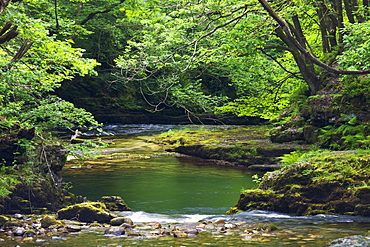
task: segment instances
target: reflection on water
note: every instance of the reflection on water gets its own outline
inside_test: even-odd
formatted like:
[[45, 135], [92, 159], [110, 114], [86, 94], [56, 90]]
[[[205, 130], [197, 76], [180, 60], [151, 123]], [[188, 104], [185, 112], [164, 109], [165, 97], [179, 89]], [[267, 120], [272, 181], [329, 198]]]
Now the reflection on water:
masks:
[[62, 174], [65, 181], [72, 181], [73, 185], [72, 192], [78, 195], [85, 195], [91, 200], [96, 200], [105, 195], [117, 195], [122, 197], [133, 210], [157, 213], [176, 214], [180, 213], [185, 214], [224, 214], [238, 199], [241, 188], [251, 188], [255, 185], [251, 178], [251, 173], [244, 170], [219, 166], [210, 161], [186, 157], [160, 156], [155, 158], [131, 159], [126, 159], [120, 162], [113, 160], [99, 161], [98, 165], [86, 162], [82, 168], [74, 169], [65, 169]]

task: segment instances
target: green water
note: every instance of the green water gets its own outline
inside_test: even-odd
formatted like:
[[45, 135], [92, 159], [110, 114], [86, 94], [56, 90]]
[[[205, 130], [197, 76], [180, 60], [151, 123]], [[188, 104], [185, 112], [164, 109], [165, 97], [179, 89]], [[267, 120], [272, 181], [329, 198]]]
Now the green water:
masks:
[[[158, 246], [162, 247], [179, 246], [310, 246], [314, 247], [321, 246], [337, 238], [354, 235], [363, 234], [370, 229], [370, 219], [363, 217], [335, 216], [323, 215], [308, 217], [299, 217], [263, 211], [252, 211], [230, 216], [224, 213], [237, 202], [241, 189], [248, 189], [257, 186], [251, 179], [254, 173], [242, 168], [222, 166], [213, 161], [189, 157], [168, 155], [160, 147], [146, 142], [146, 137], [139, 136], [142, 128], [147, 133], [152, 131], [153, 126], [141, 126], [139, 131], [132, 126], [114, 126], [115, 130], [121, 128], [121, 135], [105, 138], [113, 143], [104, 150], [102, 158], [96, 160], [84, 161], [83, 165], [79, 162], [71, 161], [62, 172], [65, 181], [71, 181], [73, 186], [71, 190], [74, 194], [86, 196], [90, 200], [96, 200], [105, 195], [117, 195], [123, 198], [133, 212], [118, 212], [118, 214], [129, 217], [137, 224], [144, 222], [160, 222], [170, 227], [172, 223], [179, 224], [183, 223], [192, 224], [194, 228], [199, 220], [203, 219], [213, 221], [220, 218], [228, 222], [240, 223], [242, 227], [241, 233], [233, 234], [221, 234], [216, 231], [210, 232], [203, 232], [196, 236], [184, 238], [164, 237], [159, 238], [147, 237], [130, 237], [126, 236], [114, 237], [104, 236], [104, 229], [86, 229], [79, 233], [63, 235], [55, 238], [45, 236], [31, 239], [8, 237], [0, 246], [54, 246]], [[258, 234], [250, 238], [243, 235], [244, 227], [262, 222], [275, 224], [279, 230], [273, 233]], [[157, 132], [164, 130], [162, 125]]]
[[200, 213], [205, 214], [223, 214], [238, 200], [241, 188], [250, 188], [257, 185], [251, 179], [252, 173], [244, 170], [227, 167], [218, 166], [213, 162], [192, 158], [184, 157], [162, 156], [164, 157], [125, 160], [119, 163], [109, 160], [100, 165], [87, 168], [88, 164], [80, 168], [65, 169], [62, 174], [65, 181], [72, 181], [73, 187], [71, 191], [78, 195], [83, 195], [92, 200], [96, 200], [105, 195], [120, 195], [133, 210], [155, 213], [180, 214]]

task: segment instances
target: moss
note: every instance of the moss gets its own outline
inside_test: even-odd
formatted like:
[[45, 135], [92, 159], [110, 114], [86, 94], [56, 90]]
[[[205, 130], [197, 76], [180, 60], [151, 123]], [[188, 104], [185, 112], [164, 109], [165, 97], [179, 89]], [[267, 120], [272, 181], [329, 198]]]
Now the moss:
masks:
[[171, 131], [153, 137], [150, 141], [164, 146], [167, 150], [208, 159], [213, 159], [226, 161], [236, 165], [249, 166], [254, 166], [254, 169], [263, 169], [268, 170], [275, 169], [276, 165], [279, 161], [278, 157], [299, 149], [303, 150], [307, 149], [307, 146], [294, 144], [272, 144], [268, 138], [268, 130], [266, 126], [242, 126], [240, 127], [219, 127], [211, 129], [188, 131], [190, 130], [175, 131]]
[[233, 207], [229, 209], [226, 213], [228, 215], [229, 215], [240, 213], [244, 211], [236, 207]]
[[104, 203], [98, 202], [85, 202], [87, 203], [82, 203], [69, 206], [58, 211], [57, 214], [59, 219], [71, 219], [80, 221], [85, 222], [93, 222], [108, 223], [113, 217], [107, 210], [107, 209]]
[[361, 155], [352, 151], [353, 152], [338, 152], [322, 153], [306, 159], [306, 162], [300, 162], [283, 168], [277, 171], [266, 173], [263, 177], [258, 189], [254, 190], [249, 190], [241, 194], [239, 200], [232, 211], [257, 209], [274, 211], [299, 215], [332, 214], [337, 214], [370, 216], [370, 188], [369, 184], [370, 164], [370, 158], [368, 153]]
[[56, 217], [45, 215], [47, 216], [43, 216], [40, 222], [41, 223], [41, 227], [45, 228], [49, 228], [48, 227], [53, 225], [64, 226], [64, 223], [61, 221], [54, 218]]
[[275, 231], [279, 228], [276, 227], [276, 225], [267, 223], [263, 223], [259, 224], [257, 226], [253, 227], [253, 230], [265, 232], [270, 232]]
[[9, 218], [3, 215], [0, 215], [0, 227], [2, 227], [8, 220], [9, 222]]

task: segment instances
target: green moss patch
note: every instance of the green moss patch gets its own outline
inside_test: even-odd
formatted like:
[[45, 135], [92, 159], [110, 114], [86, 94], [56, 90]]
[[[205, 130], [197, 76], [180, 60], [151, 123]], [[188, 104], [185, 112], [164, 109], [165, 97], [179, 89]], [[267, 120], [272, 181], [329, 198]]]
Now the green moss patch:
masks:
[[263, 177], [258, 189], [246, 191], [240, 195], [240, 199], [230, 213], [236, 212], [240, 210], [244, 211], [254, 209], [274, 211], [298, 215], [312, 215], [324, 213], [329, 214], [344, 214], [353, 215], [370, 216], [370, 153], [350, 151], [342, 152], [328, 152], [317, 152], [315, 156], [306, 158], [304, 162], [298, 162], [284, 167], [280, 170], [266, 173]]
[[98, 202], [85, 202], [87, 203], [82, 203], [69, 206], [58, 211], [57, 214], [59, 219], [78, 220], [78, 221], [91, 223], [94, 222], [105, 223], [109, 223], [114, 216], [109, 213], [104, 203]]
[[177, 152], [183, 154], [190, 155], [202, 158], [220, 160], [226, 161], [236, 165], [246, 166], [256, 170], [274, 170], [279, 162], [279, 157], [296, 150], [306, 150], [308, 146], [293, 143], [279, 144], [271, 143], [268, 136], [269, 126], [234, 126], [224, 127], [220, 126], [211, 128], [171, 131], [155, 136], [151, 141], [164, 146], [169, 151]]

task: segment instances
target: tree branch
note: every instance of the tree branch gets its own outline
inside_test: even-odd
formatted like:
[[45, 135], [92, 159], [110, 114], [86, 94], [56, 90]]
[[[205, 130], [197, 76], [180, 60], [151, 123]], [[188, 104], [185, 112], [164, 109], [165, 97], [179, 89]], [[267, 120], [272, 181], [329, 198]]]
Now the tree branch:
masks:
[[12, 25], [12, 22], [8, 21], [0, 31], [0, 44], [2, 44], [10, 40], [18, 35], [19, 33], [20, 32], [16, 31], [17, 27], [17, 25], [14, 25], [11, 30], [9, 30]]
[[266, 0], [258, 0], [273, 19], [281, 26], [284, 31], [286, 35], [291, 41], [297, 49], [313, 63], [321, 67], [327, 71], [336, 74], [357, 75], [366, 74], [370, 74], [370, 69], [366, 70], [354, 71], [341, 70], [333, 68], [322, 62], [308, 52], [305, 48], [300, 45], [298, 41], [294, 38], [292, 34], [289, 26], [287, 22], [278, 15], [267, 2]]
[[262, 49], [257, 49], [259, 50], [265, 55], [272, 59], [274, 61], [286, 72], [298, 79], [302, 80], [305, 79], [296, 75], [299, 73], [295, 72], [292, 72], [286, 69], [279, 61], [269, 54], [267, 53]]

